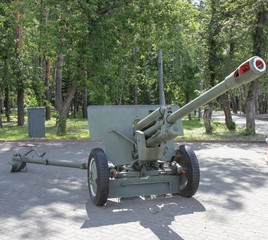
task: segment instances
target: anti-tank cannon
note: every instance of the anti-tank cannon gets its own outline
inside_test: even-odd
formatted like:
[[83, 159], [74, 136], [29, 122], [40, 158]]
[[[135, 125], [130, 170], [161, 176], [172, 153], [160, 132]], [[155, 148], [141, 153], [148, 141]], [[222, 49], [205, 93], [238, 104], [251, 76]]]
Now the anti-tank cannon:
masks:
[[266, 71], [266, 64], [260, 57], [252, 57], [241, 65], [223, 81], [191, 102], [181, 108], [175, 106], [88, 106], [88, 117], [91, 139], [104, 142], [105, 149], [98, 148], [92, 149], [87, 163], [80, 163], [69, 161], [43, 159], [45, 158], [37, 153], [37, 158], [28, 158], [27, 155], [15, 155], [11, 163], [13, 172], [19, 171], [24, 167], [27, 162], [78, 168], [87, 169], [89, 191], [91, 198], [95, 205], [101, 206], [105, 204], [108, 198], [121, 197], [143, 196], [173, 193], [177, 193], [185, 197], [190, 197], [194, 195], [198, 189], [200, 178], [199, 164], [196, 155], [190, 146], [182, 145], [175, 149], [173, 139], [178, 136], [183, 134], [181, 118], [192, 112], [194, 110], [229, 90], [256, 79]]

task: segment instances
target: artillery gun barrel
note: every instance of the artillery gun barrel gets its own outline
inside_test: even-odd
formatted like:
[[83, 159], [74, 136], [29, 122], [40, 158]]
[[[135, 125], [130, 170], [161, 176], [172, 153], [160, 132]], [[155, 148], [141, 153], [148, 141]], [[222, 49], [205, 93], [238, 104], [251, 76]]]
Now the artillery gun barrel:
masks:
[[163, 117], [165, 107], [159, 107], [146, 117], [138, 122], [134, 127], [134, 131], [138, 130], [142, 130], [146, 128], [147, 128], [155, 123], [158, 119], [158, 118]]
[[217, 85], [206, 92], [192, 101], [173, 113], [167, 117], [167, 121], [171, 124], [176, 122], [178, 120], [187, 115], [199, 107], [209, 102], [213, 99], [216, 98], [231, 89], [238, 87], [243, 84], [247, 83], [256, 79], [262, 75], [266, 70], [266, 65], [263, 59], [259, 57], [254, 56], [243, 63], [233, 72]]
[[153, 126], [149, 129], [145, 131], [150, 133], [146, 142], [146, 147], [153, 147], [157, 146], [163, 142], [171, 140], [177, 136], [176, 130], [177, 128], [175, 123], [179, 120], [199, 107], [207, 103], [221, 95], [231, 89], [238, 87], [243, 84], [247, 83], [256, 79], [262, 75], [266, 70], [266, 65], [263, 59], [259, 57], [254, 56], [243, 63], [223, 81], [189, 103], [184, 106], [178, 110], [172, 113], [166, 117], [166, 121], [169, 125], [164, 132], [158, 131], [157, 126]]

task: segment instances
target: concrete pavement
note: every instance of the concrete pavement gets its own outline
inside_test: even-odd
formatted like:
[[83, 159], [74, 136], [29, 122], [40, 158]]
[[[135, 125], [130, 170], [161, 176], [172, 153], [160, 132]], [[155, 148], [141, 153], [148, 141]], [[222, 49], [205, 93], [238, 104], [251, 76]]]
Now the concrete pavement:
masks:
[[[267, 144], [189, 143], [194, 149], [199, 160], [201, 172], [201, 180], [199, 190], [195, 196], [188, 199], [177, 196], [158, 196], [123, 199], [109, 199], [107, 205], [103, 207], [97, 207], [92, 204], [88, 194], [86, 174], [85, 170], [27, 164], [27, 170], [19, 173], [10, 173], [11, 166], [7, 163], [11, 158], [13, 153], [19, 152], [24, 153], [28, 150], [29, 143], [6, 142], [0, 144], [0, 240], [17, 239], [134, 239], [257, 239], [268, 239], [268, 164], [266, 158]], [[87, 142], [71, 143], [59, 143], [33, 143], [39, 152], [46, 151], [49, 158], [83, 161], [87, 160], [91, 148], [102, 146], [98, 143]]]

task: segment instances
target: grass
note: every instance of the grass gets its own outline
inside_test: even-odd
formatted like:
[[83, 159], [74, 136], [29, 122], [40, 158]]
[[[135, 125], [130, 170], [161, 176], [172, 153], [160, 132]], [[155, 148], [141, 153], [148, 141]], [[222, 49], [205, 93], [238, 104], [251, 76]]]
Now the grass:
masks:
[[[183, 140], [243, 140], [252, 141], [261, 140], [265, 139], [265, 136], [259, 134], [247, 136], [244, 128], [239, 127], [235, 130], [230, 131], [224, 124], [219, 122], [215, 120], [212, 120], [213, 134], [206, 134], [203, 121], [198, 120], [197, 116], [193, 116], [191, 122], [187, 118], [183, 118], [182, 120], [184, 132], [184, 136], [178, 137], [176, 139]], [[46, 135], [44, 139], [89, 139], [89, 134], [88, 121], [80, 116], [77, 118], [70, 117], [67, 121], [67, 134], [64, 136], [56, 136], [56, 113], [52, 111], [52, 119], [45, 122], [45, 131]], [[6, 122], [3, 115], [3, 128], [0, 128], [0, 140], [11, 140], [29, 139], [28, 134], [27, 120], [27, 116], [25, 116], [25, 126], [17, 126], [16, 112], [13, 112], [11, 118], [11, 122]]]
[[[67, 134], [63, 136], [56, 136], [56, 114], [53, 110], [50, 115], [52, 115], [51, 120], [45, 121], [45, 137], [42, 139], [89, 139], [89, 134], [88, 123], [87, 119], [84, 119], [79, 116], [76, 118], [70, 117], [67, 121]], [[15, 112], [12, 112], [11, 121], [7, 122], [5, 118], [3, 118], [3, 126], [0, 130], [0, 140], [11, 140], [30, 139], [28, 135], [28, 119], [26, 114], [25, 118], [25, 122], [24, 126], [17, 126], [17, 119], [15, 116]]]
[[219, 122], [215, 120], [211, 120], [213, 130], [213, 134], [206, 134], [204, 125], [203, 120], [199, 121], [197, 116], [193, 116], [191, 121], [190, 119], [190, 122], [187, 118], [183, 118], [182, 121], [184, 133], [184, 136], [179, 137], [176, 139], [187, 140], [229, 140], [238, 141], [242, 140], [253, 141], [261, 141], [265, 139], [265, 136], [261, 135], [262, 134], [251, 135], [247, 135], [246, 132], [245, 128], [241, 127], [236, 127], [236, 129], [234, 130], [229, 130], [224, 123]]
[[64, 136], [56, 136], [56, 119], [50, 120], [45, 123], [46, 134], [46, 138], [51, 139], [89, 139], [89, 130], [88, 123], [87, 119], [79, 118], [75, 119], [68, 119], [67, 122], [67, 134]]

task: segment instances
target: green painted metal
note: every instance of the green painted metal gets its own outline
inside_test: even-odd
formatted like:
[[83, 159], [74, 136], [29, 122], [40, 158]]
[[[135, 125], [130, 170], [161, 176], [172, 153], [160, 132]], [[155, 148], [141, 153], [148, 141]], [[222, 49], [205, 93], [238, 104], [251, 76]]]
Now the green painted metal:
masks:
[[[266, 68], [265, 62], [260, 57], [253, 57], [242, 64], [223, 81], [188, 104], [181, 108], [174, 106], [88, 106], [88, 113], [90, 133], [92, 139], [104, 142], [105, 146], [105, 150], [110, 167], [110, 172], [117, 172], [117, 178], [110, 177], [109, 186], [109, 197], [124, 197], [155, 194], [172, 193], [179, 192], [181, 188], [185, 188], [185, 181], [180, 186], [180, 174], [189, 171], [178, 164], [172, 161], [172, 157], [176, 155], [172, 139], [179, 135], [183, 134], [181, 118], [203, 105], [229, 90], [251, 81], [259, 77], [265, 72]], [[161, 161], [169, 163], [167, 168], [165, 168], [164, 173], [153, 175], [154, 170], [151, 164], [161, 162]], [[129, 170], [125, 172], [115, 171], [125, 165], [130, 165]], [[136, 120], [140, 121], [134, 125]]]
[[179, 193], [179, 175], [161, 175], [157, 176], [153, 176], [146, 178], [133, 178], [111, 179], [109, 183], [109, 198], [122, 197], [146, 196], [150, 195], [154, 195], [174, 193]]
[[[34, 149], [23, 155], [17, 154], [13, 156], [11, 164], [13, 173], [19, 171], [24, 168], [26, 163], [31, 163], [84, 169], [88, 169], [88, 177], [90, 192], [93, 193], [94, 203], [101, 206], [105, 203], [107, 194], [109, 189], [109, 197], [126, 197], [157, 194], [176, 193], [182, 193], [183, 196], [189, 197], [196, 193], [199, 183], [199, 166], [198, 161], [194, 153], [189, 147], [181, 146], [176, 151], [173, 140], [176, 136], [183, 135], [183, 131], [181, 118], [185, 116], [194, 110], [229, 90], [256, 79], [266, 71], [266, 64], [260, 57], [252, 57], [241, 65], [223, 81], [188, 104], [181, 108], [174, 106], [147, 105], [141, 106], [90, 106], [87, 108], [88, 112], [88, 118], [91, 140], [102, 141], [105, 146], [105, 155], [102, 149], [96, 149], [91, 152], [95, 154], [94, 159], [89, 163], [81, 163], [74, 161], [44, 159], [44, 154], [39, 154]], [[99, 185], [100, 179], [103, 179], [102, 191], [106, 193], [105, 197], [100, 197]], [[35, 153], [36, 157], [29, 157], [31, 153]], [[196, 177], [189, 178], [194, 171]], [[187, 183], [188, 179], [192, 179], [191, 185]], [[110, 174], [109, 179], [105, 176]]]
[[[107, 160], [115, 165], [120, 165], [133, 164], [135, 158], [134, 155], [136, 155], [134, 149], [142, 149], [137, 145], [141, 146], [137, 140], [135, 134], [134, 136], [133, 128], [136, 122], [147, 117], [151, 113], [156, 116], [161, 116], [161, 114], [152, 113], [161, 106], [157, 105], [132, 105], [130, 106], [90, 106], [87, 108], [90, 133], [91, 140], [104, 142], [105, 147], [105, 151], [107, 158]], [[160, 155], [158, 159], [169, 161], [175, 152], [173, 141], [168, 141], [164, 146], [168, 149], [161, 151], [166, 153]], [[179, 131], [178, 130], [178, 135], [183, 135], [182, 123], [180, 119], [177, 123]], [[179, 106], [171, 106], [169, 110], [173, 111], [179, 109]], [[153, 121], [153, 117], [147, 121]], [[155, 154], [151, 148], [152, 152], [151, 154]], [[146, 156], [150, 156], [149, 152]], [[143, 152], [147, 150], [144, 148]]]
[[138, 122], [134, 127], [134, 131], [141, 130], [142, 130], [149, 127], [150, 126], [154, 123], [156, 122], [156, 120], [164, 116], [165, 107], [159, 107], [147, 116]]
[[[26, 163], [30, 163], [48, 165], [64, 167], [87, 169], [87, 162], [80, 162], [65, 160], [56, 160], [45, 158], [44, 159], [44, 155], [47, 153], [39, 154], [36, 150], [32, 149], [27, 152], [27, 153], [23, 155], [19, 154], [14, 154], [11, 162], [9, 162], [12, 166], [12, 172], [17, 172], [23, 169], [24, 168]], [[31, 154], [32, 153], [36, 156], [32, 156]]]

